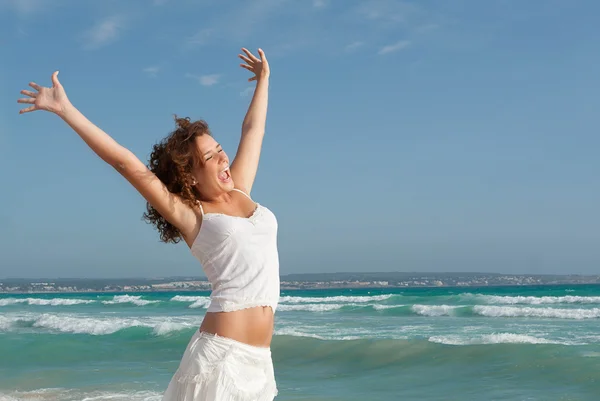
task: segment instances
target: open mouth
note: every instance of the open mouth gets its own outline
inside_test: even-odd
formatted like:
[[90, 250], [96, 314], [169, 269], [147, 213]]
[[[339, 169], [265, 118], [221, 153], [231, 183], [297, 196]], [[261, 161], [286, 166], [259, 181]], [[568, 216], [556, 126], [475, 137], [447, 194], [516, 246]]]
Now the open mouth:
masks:
[[229, 169], [229, 165], [227, 165], [224, 169], [220, 171], [218, 175], [218, 179], [222, 182], [225, 183], [229, 182], [231, 179], [230, 171]]

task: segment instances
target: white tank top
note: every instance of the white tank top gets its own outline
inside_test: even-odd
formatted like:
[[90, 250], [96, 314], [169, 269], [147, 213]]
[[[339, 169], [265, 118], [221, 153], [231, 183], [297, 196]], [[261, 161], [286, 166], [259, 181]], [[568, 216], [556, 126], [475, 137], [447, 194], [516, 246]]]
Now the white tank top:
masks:
[[[211, 286], [211, 302], [206, 312], [226, 312], [259, 306], [271, 306], [274, 314], [279, 301], [280, 291], [279, 262], [277, 243], [278, 222], [275, 216], [269, 209], [257, 203], [252, 215], [248, 218], [217, 213], [205, 213], [200, 205], [203, 218], [199, 232], [192, 245], [191, 252], [199, 260]], [[235, 189], [250, 198], [245, 192]]]

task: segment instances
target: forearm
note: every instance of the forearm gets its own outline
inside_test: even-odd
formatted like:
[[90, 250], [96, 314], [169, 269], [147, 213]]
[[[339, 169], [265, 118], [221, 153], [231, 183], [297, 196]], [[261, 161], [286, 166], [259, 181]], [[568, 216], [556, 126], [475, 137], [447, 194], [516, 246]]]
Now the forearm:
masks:
[[268, 97], [269, 81], [268, 77], [266, 77], [258, 80], [252, 99], [242, 125], [242, 134], [251, 133], [261, 135], [263, 135], [265, 130], [268, 104]]
[[83, 140], [102, 160], [114, 167], [116, 167], [123, 162], [128, 155], [129, 151], [117, 142], [105, 132], [90, 121], [77, 109], [73, 105], [69, 104], [58, 114]]

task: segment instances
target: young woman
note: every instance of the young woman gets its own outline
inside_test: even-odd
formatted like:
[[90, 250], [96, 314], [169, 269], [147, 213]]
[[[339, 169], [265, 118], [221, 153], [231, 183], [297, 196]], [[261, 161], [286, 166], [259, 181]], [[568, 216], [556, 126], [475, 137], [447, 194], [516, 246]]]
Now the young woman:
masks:
[[162, 241], [176, 243], [183, 239], [200, 263], [212, 286], [211, 301], [201, 325], [188, 344], [181, 361], [164, 394], [163, 401], [272, 401], [277, 393], [270, 348], [275, 314], [280, 294], [279, 263], [277, 244], [277, 220], [269, 209], [253, 201], [250, 195], [257, 170], [265, 128], [270, 70], [265, 54], [260, 48], [257, 57], [245, 48], [241, 66], [254, 74], [248, 81], [257, 81], [254, 94], [243, 123], [240, 144], [234, 160], [230, 165], [228, 157], [212, 136], [205, 121], [191, 121], [187, 118], [176, 118], [176, 129], [166, 138], [154, 146], [148, 168], [133, 154], [92, 123], [72, 105], [58, 79], [58, 71], [52, 75], [52, 88], [29, 83], [35, 91], [21, 90], [26, 97], [17, 102], [31, 105], [19, 113], [43, 110], [53, 112], [65, 121], [101, 159], [112, 166], [132, 184], [148, 202], [144, 217], [158, 228]]

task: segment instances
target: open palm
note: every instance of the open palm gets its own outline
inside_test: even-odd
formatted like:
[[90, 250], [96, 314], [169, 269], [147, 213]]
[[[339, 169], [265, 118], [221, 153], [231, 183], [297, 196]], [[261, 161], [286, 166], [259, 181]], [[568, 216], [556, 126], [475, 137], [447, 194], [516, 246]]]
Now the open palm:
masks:
[[69, 101], [64, 89], [58, 80], [58, 70], [52, 74], [52, 87], [43, 87], [31, 81], [29, 85], [37, 91], [23, 90], [20, 93], [29, 97], [18, 99], [18, 103], [31, 104], [31, 106], [20, 110], [20, 114], [38, 110], [44, 110], [56, 113], [60, 112], [67, 105]]
[[260, 79], [269, 77], [270, 73], [269, 65], [265, 55], [262, 49], [258, 49], [258, 51], [260, 58], [257, 57], [248, 50], [246, 48], [242, 48], [242, 50], [246, 55], [239, 54], [238, 57], [242, 59], [247, 64], [240, 64], [240, 67], [245, 68], [255, 74], [253, 76], [247, 80], [249, 81], [260, 80]]

